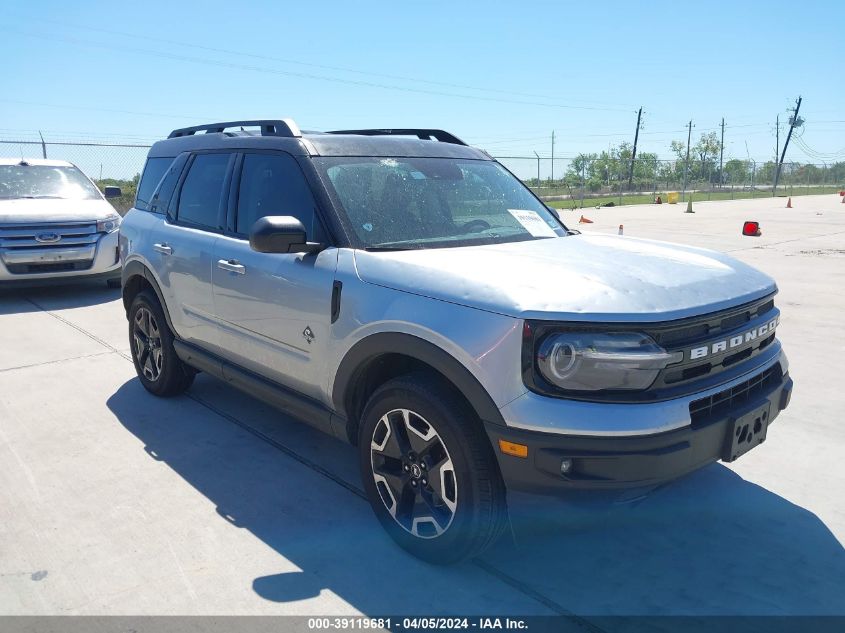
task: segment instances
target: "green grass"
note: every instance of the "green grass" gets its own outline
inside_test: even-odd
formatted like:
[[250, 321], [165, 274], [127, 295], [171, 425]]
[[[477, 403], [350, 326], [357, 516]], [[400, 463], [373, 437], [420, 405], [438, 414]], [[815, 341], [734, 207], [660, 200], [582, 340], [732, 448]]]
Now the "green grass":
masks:
[[[641, 194], [623, 195], [621, 201], [619, 196], [584, 197], [583, 204], [580, 198], [569, 200], [555, 200], [546, 202], [549, 206], [562, 209], [587, 208], [595, 207], [613, 202], [614, 206], [644, 204], [652, 204], [658, 194], [666, 204], [667, 192], [658, 192], [654, 194]], [[756, 190], [752, 191], [727, 191], [697, 192], [687, 193], [686, 199], [682, 201], [679, 193], [679, 204], [686, 204], [686, 200], [690, 199], [694, 202], [739, 199], [753, 199], [771, 197], [771, 191]], [[791, 189], [787, 187], [778, 189], [778, 196], [785, 197], [790, 196], [795, 197], [803, 195], [836, 194], [840, 188], [833, 186], [820, 187], [796, 187]]]

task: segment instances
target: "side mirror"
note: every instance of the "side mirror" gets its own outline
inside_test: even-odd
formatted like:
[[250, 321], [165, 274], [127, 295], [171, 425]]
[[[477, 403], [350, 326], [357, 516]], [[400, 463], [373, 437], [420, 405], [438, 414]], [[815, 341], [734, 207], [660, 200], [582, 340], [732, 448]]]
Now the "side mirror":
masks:
[[559, 221], [561, 221], [559, 210], [553, 207], [546, 205], [547, 210]]
[[270, 253], [311, 253], [319, 251], [324, 247], [320, 243], [306, 242], [306, 230], [299, 220], [291, 216], [265, 216], [257, 220], [252, 227], [249, 237], [250, 246], [255, 252]]
[[121, 188], [117, 186], [104, 186], [104, 197], [108, 199], [113, 198], [121, 197], [122, 193]]

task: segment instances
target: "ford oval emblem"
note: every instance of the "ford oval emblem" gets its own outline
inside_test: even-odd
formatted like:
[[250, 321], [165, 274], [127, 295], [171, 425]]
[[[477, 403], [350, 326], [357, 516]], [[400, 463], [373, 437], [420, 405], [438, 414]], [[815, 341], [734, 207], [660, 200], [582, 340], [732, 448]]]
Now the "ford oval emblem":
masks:
[[35, 236], [36, 241], [40, 243], [53, 243], [58, 242], [61, 238], [60, 234], [54, 233], [40, 233]]

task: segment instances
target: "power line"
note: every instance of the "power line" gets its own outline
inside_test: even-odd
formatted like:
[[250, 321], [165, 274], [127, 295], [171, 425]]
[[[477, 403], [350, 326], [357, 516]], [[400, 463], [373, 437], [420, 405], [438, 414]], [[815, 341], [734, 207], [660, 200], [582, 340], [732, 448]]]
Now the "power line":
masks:
[[55, 104], [51, 103], [27, 101], [14, 99], [0, 98], [0, 102], [10, 103], [19, 105], [23, 105], [54, 108], [106, 112], [122, 114], [129, 114], [137, 116], [145, 116], [165, 118], [184, 119], [196, 120], [199, 119], [212, 120], [221, 118], [217, 117], [194, 115], [181, 115], [117, 109], [94, 106], [84, 106], [68, 104]]
[[[349, 67], [321, 64], [242, 51], [222, 48], [123, 31], [117, 31], [88, 25], [76, 24], [41, 18], [33, 20], [30, 16], [24, 17], [19, 15], [17, 19], [25, 19], [27, 24], [34, 22], [49, 23], [65, 29], [69, 27], [97, 32], [122, 37], [127, 37], [228, 55], [232, 55], [275, 62], [349, 73], [367, 76], [447, 87], [533, 98], [546, 99], [555, 99], [546, 95], [542, 95], [456, 83], [430, 80], [412, 77], [362, 70]], [[575, 102], [596, 105], [624, 105], [591, 100], [571, 99]]]
[[209, 66], [223, 67], [231, 69], [307, 79], [412, 93], [489, 102], [494, 102], [561, 109], [618, 112], [627, 112], [627, 109], [584, 106], [560, 103], [548, 103], [528, 101], [423, 89], [327, 76], [301, 72], [288, 71], [277, 69], [174, 54], [149, 49], [126, 46], [115, 46], [64, 36], [33, 33], [4, 28], [4, 30], [33, 38], [63, 41], [84, 48], [91, 48], [134, 53], [166, 59]]
[[819, 160], [835, 160], [845, 158], [845, 147], [842, 148], [835, 152], [827, 153], [820, 152], [813, 149], [809, 146], [803, 138], [803, 134], [797, 134], [794, 138], [795, 143], [808, 157]]

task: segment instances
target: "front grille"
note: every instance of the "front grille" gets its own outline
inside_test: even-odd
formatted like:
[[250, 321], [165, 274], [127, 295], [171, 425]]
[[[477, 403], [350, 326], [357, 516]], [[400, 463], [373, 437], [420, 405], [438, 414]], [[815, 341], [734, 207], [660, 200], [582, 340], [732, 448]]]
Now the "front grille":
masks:
[[698, 428], [715, 419], [721, 417], [737, 408], [757, 394], [764, 392], [767, 388], [777, 385], [782, 379], [782, 370], [780, 364], [776, 364], [753, 377], [728, 389], [723, 390], [707, 397], [692, 401], [689, 406], [689, 410], [693, 428]]
[[[72, 222], [70, 223], [42, 223], [11, 225], [0, 226], [0, 249], [17, 252], [28, 249], [36, 249], [40, 250], [56, 248], [86, 247], [96, 243], [101, 235], [97, 231], [96, 222]], [[45, 237], [50, 239], [43, 241]]]
[[92, 267], [100, 235], [97, 230], [97, 223], [85, 222], [16, 224], [0, 226], [0, 260], [11, 274], [20, 275], [86, 270]]
[[716, 375], [758, 355], [775, 340], [775, 334], [766, 334], [742, 344], [736, 351], [725, 350], [718, 353], [708, 353], [705, 358], [694, 359], [689, 356], [689, 350], [699, 346], [709, 347], [713, 342], [743, 333], [752, 328], [777, 320], [779, 315], [772, 298], [768, 297], [746, 305], [698, 318], [691, 323], [664, 326], [646, 330], [659, 344], [672, 353], [681, 352], [685, 359], [662, 370], [651, 389], [673, 388], [711, 377], [715, 379]]
[[741, 327], [756, 318], [765, 315], [774, 309], [774, 300], [770, 297], [738, 307], [725, 310], [713, 314], [688, 320], [695, 322], [688, 324], [669, 324], [665, 326], [653, 328], [649, 333], [656, 342], [665, 348], [675, 347], [680, 344], [686, 346]]

